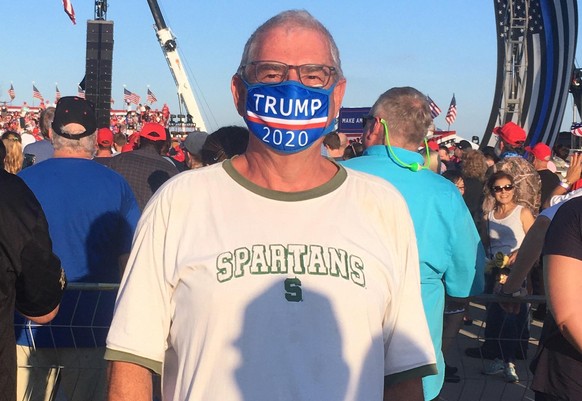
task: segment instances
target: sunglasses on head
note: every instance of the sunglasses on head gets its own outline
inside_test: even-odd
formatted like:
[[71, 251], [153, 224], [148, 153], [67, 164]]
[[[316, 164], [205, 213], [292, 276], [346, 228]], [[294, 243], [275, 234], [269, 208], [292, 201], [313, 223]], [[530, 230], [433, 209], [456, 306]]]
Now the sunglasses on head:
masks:
[[508, 192], [513, 190], [514, 189], [514, 185], [512, 184], [508, 184], [504, 186], [493, 186], [492, 188], [493, 192], [498, 193], [503, 192], [501, 191], [506, 191]]

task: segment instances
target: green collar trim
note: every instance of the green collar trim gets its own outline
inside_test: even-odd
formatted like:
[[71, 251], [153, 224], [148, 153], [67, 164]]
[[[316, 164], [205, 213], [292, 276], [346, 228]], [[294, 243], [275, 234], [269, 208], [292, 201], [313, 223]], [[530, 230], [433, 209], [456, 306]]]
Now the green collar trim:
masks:
[[287, 202], [303, 201], [320, 197], [328, 194], [334, 191], [344, 183], [347, 177], [347, 172], [344, 167], [334, 162], [338, 169], [337, 173], [333, 176], [331, 180], [320, 186], [309, 190], [296, 192], [287, 192], [272, 190], [259, 186], [244, 177], [233, 167], [230, 158], [222, 163], [223, 168], [230, 177], [240, 185], [246, 189], [262, 197], [279, 201], [289, 201]]

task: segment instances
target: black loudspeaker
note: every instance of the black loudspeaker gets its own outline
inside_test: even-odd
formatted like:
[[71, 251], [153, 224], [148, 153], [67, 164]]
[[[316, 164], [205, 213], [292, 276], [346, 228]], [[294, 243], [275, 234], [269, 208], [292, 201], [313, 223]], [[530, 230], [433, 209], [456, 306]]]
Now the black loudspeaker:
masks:
[[94, 103], [97, 117], [98, 128], [108, 127], [110, 123], [112, 72], [113, 48], [113, 21], [91, 20], [87, 24], [86, 60], [85, 83], [85, 95], [86, 99]]

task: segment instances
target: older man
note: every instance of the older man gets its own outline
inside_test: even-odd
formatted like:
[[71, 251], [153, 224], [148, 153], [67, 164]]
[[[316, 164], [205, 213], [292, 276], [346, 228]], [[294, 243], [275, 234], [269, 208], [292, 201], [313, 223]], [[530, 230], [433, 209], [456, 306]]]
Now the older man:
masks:
[[[92, 160], [96, 144], [96, 117], [91, 103], [78, 97], [62, 97], [57, 104], [51, 128], [51, 138], [55, 149], [54, 157], [24, 170], [19, 174], [37, 197], [45, 212], [56, 255], [60, 258], [70, 283], [115, 283], [120, 281], [120, 270], [127, 259], [134, 231], [140, 214], [138, 205], [128, 184], [119, 174]], [[112, 292], [100, 294], [96, 291], [86, 292], [68, 291], [63, 298], [60, 312], [52, 327], [43, 328], [25, 327], [19, 334], [19, 374], [18, 399], [41, 399], [52, 394], [54, 383], [60, 383], [60, 389], [68, 400], [103, 400], [105, 396], [105, 370], [102, 361], [107, 330], [113, 313], [114, 296]]]
[[[375, 400], [386, 399], [422, 400], [420, 377], [434, 372], [434, 354], [423, 315], [419, 287], [418, 262], [413, 228], [403, 200], [393, 187], [373, 177], [346, 170], [319, 154], [324, 134], [332, 130], [345, 90], [338, 51], [328, 30], [306, 11], [288, 11], [277, 15], [258, 28], [246, 44], [238, 71], [231, 80], [235, 105], [251, 131], [246, 153], [207, 168], [182, 173], [168, 182], [150, 201], [138, 228], [129, 265], [124, 278], [108, 340], [107, 358], [112, 360], [109, 400], [151, 400], [151, 371], [162, 373], [164, 400]], [[350, 209], [352, 226], [337, 226], [337, 214]]]
[[410, 209], [419, 249], [421, 284], [423, 303], [437, 357], [439, 375], [423, 378], [425, 400], [431, 400], [437, 397], [443, 384], [445, 366], [441, 349], [443, 330], [443, 316], [445, 293], [453, 297], [464, 298], [483, 291], [483, 278], [484, 251], [471, 216], [457, 188], [450, 182], [423, 165], [423, 157], [416, 150], [424, 144], [425, 133], [432, 120], [426, 96], [411, 87], [390, 89], [379, 97], [366, 120], [363, 136], [365, 150], [363, 156], [345, 162], [345, 166], [373, 174], [388, 180], [402, 193]]

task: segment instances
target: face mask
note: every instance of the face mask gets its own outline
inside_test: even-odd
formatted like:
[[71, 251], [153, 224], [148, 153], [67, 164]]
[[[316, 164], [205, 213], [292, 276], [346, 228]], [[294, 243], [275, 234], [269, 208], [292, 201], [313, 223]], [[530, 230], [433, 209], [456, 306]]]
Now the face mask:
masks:
[[335, 119], [328, 127], [329, 101], [335, 85], [327, 89], [309, 88], [296, 81], [286, 81], [274, 85], [256, 84], [252, 85], [245, 82], [247, 92], [245, 121], [251, 133], [264, 143], [276, 151], [284, 153], [295, 153], [306, 149], [323, 136], [332, 131], [335, 124]]

